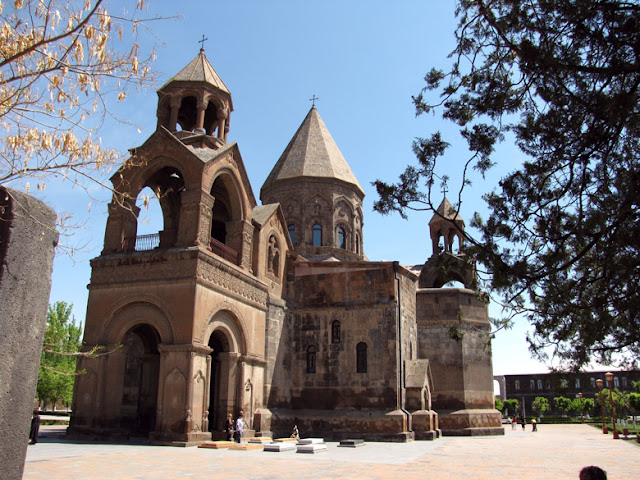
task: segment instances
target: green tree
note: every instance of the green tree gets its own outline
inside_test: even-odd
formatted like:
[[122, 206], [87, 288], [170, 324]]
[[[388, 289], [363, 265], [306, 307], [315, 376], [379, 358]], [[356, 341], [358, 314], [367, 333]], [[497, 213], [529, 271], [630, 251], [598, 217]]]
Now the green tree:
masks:
[[553, 400], [555, 408], [558, 411], [562, 414], [566, 414], [569, 410], [571, 406], [571, 400], [568, 398], [560, 396], [561, 397], [554, 397]]
[[80, 326], [76, 325], [75, 319], [71, 316], [72, 305], [59, 301], [49, 306], [37, 387], [37, 397], [39, 401], [43, 402], [45, 407], [50, 404], [62, 403], [67, 406], [71, 404], [74, 380], [76, 372], [76, 358], [82, 343], [81, 340], [82, 330]]
[[520, 404], [518, 399], [507, 399], [503, 402], [506, 410], [509, 415], [517, 415], [518, 413]]
[[640, 393], [632, 392], [628, 395], [629, 407], [632, 412], [634, 423], [634, 428], [637, 433], [637, 427], [636, 418], [640, 413]]
[[536, 397], [533, 402], [532, 404], [532, 408], [535, 413], [539, 416], [543, 415], [543, 414], [550, 409], [548, 400], [544, 397]]
[[496, 397], [495, 398], [495, 408], [502, 413], [504, 413], [504, 405], [500, 398]]
[[[503, 176], [495, 190], [485, 195], [489, 213], [483, 218], [476, 213], [472, 223], [480, 235], [469, 237], [467, 253], [486, 268], [480, 287], [502, 297], [503, 304], [527, 317], [535, 329], [529, 341], [533, 354], [545, 360], [549, 348], [568, 367], [577, 368], [592, 359], [605, 363], [637, 359], [640, 354], [640, 297], [632, 294], [640, 282], [640, 168], [640, 55], [636, 52], [640, 41], [640, 4], [623, 0], [568, 0], [560, 2], [541, 0], [459, 0], [457, 10], [459, 21], [450, 69], [433, 69], [425, 76], [426, 86], [414, 99], [417, 115], [435, 110], [457, 125], [470, 153], [462, 170], [463, 179], [453, 201], [459, 210], [473, 171], [484, 177], [495, 164], [495, 146], [504, 140], [513, 141], [522, 153], [522, 164]], [[408, 166], [396, 184], [374, 181], [379, 197], [373, 208], [384, 214], [394, 211], [406, 216], [406, 209], [435, 211], [431, 195], [433, 185], [443, 177], [439, 163], [449, 145], [438, 132], [413, 142], [418, 164]], [[513, 168], [502, 165], [501, 172]]]

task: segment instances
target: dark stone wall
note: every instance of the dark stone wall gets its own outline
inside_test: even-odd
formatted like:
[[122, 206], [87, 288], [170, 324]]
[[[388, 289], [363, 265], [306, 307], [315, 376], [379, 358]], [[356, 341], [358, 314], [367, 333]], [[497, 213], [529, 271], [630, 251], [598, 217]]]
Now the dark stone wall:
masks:
[[51, 275], [55, 246], [59, 237], [55, 227], [56, 214], [53, 210], [40, 201], [16, 191], [0, 187], [0, 303], [2, 310], [0, 317], [0, 389], [0, 464], [2, 468], [2, 478], [8, 480], [19, 480], [22, 476], [35, 394], [51, 284]]
[[[327, 410], [338, 409], [373, 410], [392, 410], [396, 408], [398, 387], [397, 336], [398, 322], [397, 285], [393, 263], [388, 262], [372, 263], [367, 262], [333, 263], [296, 262], [289, 277], [287, 305], [291, 308], [287, 316], [291, 326], [291, 366], [289, 372], [291, 384], [291, 399], [288, 406], [284, 401], [273, 405], [282, 408]], [[410, 295], [408, 285], [402, 284], [407, 304], [407, 319], [411, 318], [415, 309], [415, 295]], [[357, 348], [360, 343], [366, 344], [366, 371], [358, 371]], [[315, 372], [307, 372], [307, 362], [309, 347], [315, 348]], [[339, 339], [333, 338], [333, 324], [337, 321], [340, 327]], [[408, 340], [405, 347], [407, 356], [410, 348]], [[410, 328], [405, 326], [408, 334]]]

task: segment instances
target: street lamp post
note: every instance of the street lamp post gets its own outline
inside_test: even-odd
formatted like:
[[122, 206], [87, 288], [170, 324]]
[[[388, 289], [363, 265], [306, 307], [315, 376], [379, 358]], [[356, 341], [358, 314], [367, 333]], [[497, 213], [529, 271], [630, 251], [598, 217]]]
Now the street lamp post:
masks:
[[615, 411], [612, 397], [613, 381], [613, 373], [608, 372], [604, 374], [608, 382], [611, 408], [612, 421], [613, 435], [613, 439], [619, 439], [618, 433], [616, 428]]
[[582, 393], [578, 393], [579, 401], [580, 399], [581, 415], [581, 422], [585, 424], [584, 420], [583, 405], [583, 395]]
[[596, 382], [600, 392], [600, 397], [602, 416], [602, 426], [603, 434], [607, 434], [608, 430], [605, 424], [604, 408], [603, 397], [603, 393], [602, 391], [603, 387], [603, 383], [604, 383], [602, 379], [597, 379]]

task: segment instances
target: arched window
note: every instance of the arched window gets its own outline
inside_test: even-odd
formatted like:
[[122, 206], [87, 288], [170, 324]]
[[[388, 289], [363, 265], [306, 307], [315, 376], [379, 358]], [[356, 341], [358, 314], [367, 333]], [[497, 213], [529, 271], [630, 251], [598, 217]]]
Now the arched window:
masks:
[[543, 390], [543, 384], [542, 380], [537, 380], [537, 384], [538, 390]]
[[288, 227], [288, 230], [290, 237], [292, 245], [296, 246], [295, 245], [295, 226], [294, 224], [290, 224]]
[[355, 250], [356, 254], [360, 254], [360, 238], [358, 234], [356, 232], [355, 239]]
[[535, 380], [531, 379], [530, 382], [530, 390], [535, 390]]
[[316, 373], [316, 347], [312, 345], [307, 348], [306, 369], [307, 373]]
[[514, 385], [515, 390], [520, 390], [520, 382], [519, 380], [515, 380]]
[[591, 388], [596, 388], [596, 381], [594, 377], [590, 377], [590, 382]]
[[613, 380], [614, 388], [619, 388], [620, 386], [619, 378], [616, 375]]
[[582, 388], [581, 387], [581, 383], [579, 378], [576, 378], [575, 380], [574, 387], [578, 389]]
[[340, 343], [340, 323], [338, 320], [334, 320], [332, 323], [331, 335], [332, 343]]
[[312, 228], [312, 245], [315, 246], [322, 246], [322, 226], [319, 224], [314, 224]]
[[365, 342], [361, 342], [356, 345], [357, 362], [356, 360], [357, 368], [357, 373], [367, 373], [367, 346]]
[[343, 227], [338, 227], [337, 231], [338, 235], [338, 248], [342, 249], [346, 249], [346, 236], [345, 231]]

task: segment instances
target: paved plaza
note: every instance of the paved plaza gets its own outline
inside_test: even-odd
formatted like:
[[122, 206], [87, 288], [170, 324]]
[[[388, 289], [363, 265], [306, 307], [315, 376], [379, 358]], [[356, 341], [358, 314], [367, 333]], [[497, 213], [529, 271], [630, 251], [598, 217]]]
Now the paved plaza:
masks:
[[405, 444], [369, 443], [359, 448], [338, 448], [337, 443], [329, 442], [327, 451], [319, 454], [301, 454], [290, 452], [236, 451], [118, 444], [76, 443], [66, 441], [59, 433], [61, 427], [45, 427], [41, 441], [36, 445], [29, 446], [23, 480], [122, 479], [150, 480], [191, 478], [196, 479], [272, 480], [279, 479], [393, 479], [397, 480], [484, 479], [577, 479], [579, 470], [585, 465], [597, 465], [607, 471], [609, 480], [637, 479], [640, 471], [640, 445], [633, 440], [616, 440], [587, 425], [541, 425], [535, 434], [531, 429], [512, 431], [510, 426], [505, 428], [506, 435], [498, 437], [445, 437], [433, 442], [422, 441]]

